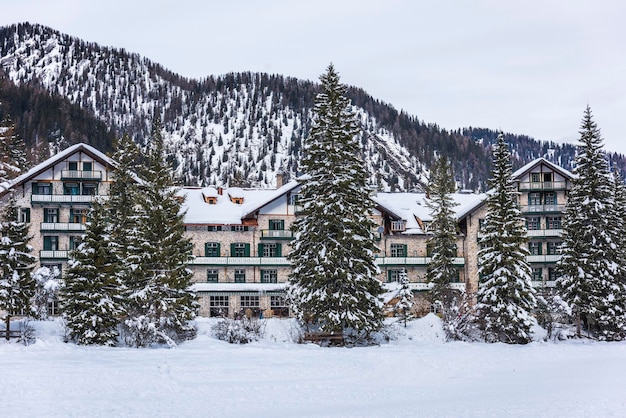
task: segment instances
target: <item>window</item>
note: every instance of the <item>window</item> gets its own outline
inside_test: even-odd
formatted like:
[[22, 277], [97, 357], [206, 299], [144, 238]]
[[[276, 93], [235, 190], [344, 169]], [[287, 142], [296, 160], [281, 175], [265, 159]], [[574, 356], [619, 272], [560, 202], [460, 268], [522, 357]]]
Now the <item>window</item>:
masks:
[[82, 237], [80, 236], [70, 236], [69, 239], [69, 250], [76, 250], [82, 241]]
[[78, 169], [78, 163], [75, 161], [71, 161], [73, 162], [68, 162], [68, 170], [71, 171], [77, 171]]
[[209, 296], [209, 315], [212, 317], [227, 317], [229, 312], [229, 296]]
[[299, 205], [299, 198], [300, 198], [298, 194], [290, 194], [288, 198], [288, 204], [291, 205]]
[[562, 243], [560, 242], [548, 242], [547, 245], [547, 254], [550, 255], [556, 255], [561, 253], [560, 248]]
[[531, 205], [541, 205], [541, 193], [537, 192], [530, 192], [528, 196], [528, 204]]
[[67, 183], [63, 183], [63, 191], [64, 195], [79, 195], [80, 193], [80, 188], [79, 183], [71, 182]]
[[44, 213], [44, 222], [47, 223], [58, 223], [59, 219], [58, 220], [59, 213], [59, 209], [57, 208], [45, 208], [43, 209]]
[[543, 181], [546, 183], [550, 183], [554, 180], [553, 179], [551, 171], [550, 173], [543, 173]]
[[536, 230], [540, 229], [540, 218], [538, 217], [528, 217], [530, 218], [526, 218], [526, 226], [528, 230]]
[[270, 296], [270, 308], [273, 312], [273, 316], [289, 316], [289, 310], [288, 305], [284, 296], [280, 296], [276, 295], [277, 296]]
[[558, 270], [555, 268], [548, 268], [548, 280], [550, 281], [554, 281], [556, 280], [561, 276], [558, 274]]
[[258, 308], [260, 305], [259, 300], [259, 296], [251, 296], [243, 295], [241, 296], [240, 297], [240, 307], [243, 308]]
[[407, 245], [405, 244], [392, 244], [391, 243], [390, 248], [391, 257], [406, 257], [407, 255]]
[[93, 162], [83, 162], [83, 171], [92, 171], [93, 167]]
[[557, 204], [556, 199], [556, 194], [553, 192], [546, 192], [544, 198], [545, 199], [544, 201], [546, 205], [555, 205]]
[[55, 251], [59, 249], [59, 245], [58, 241], [59, 237], [57, 236], [44, 236], [43, 238], [44, 244], [43, 249], [46, 251]]
[[284, 230], [285, 228], [284, 220], [280, 219], [270, 219], [269, 222], [269, 230]]
[[208, 242], [206, 243], [205, 244], [205, 257], [219, 257], [220, 255], [220, 244], [216, 242]]
[[207, 282], [210, 283], [217, 283], [219, 274], [217, 269], [207, 269]]
[[248, 231], [249, 227], [244, 225], [233, 225], [230, 229], [234, 232], [244, 232]]
[[97, 193], [97, 185], [94, 183], [83, 183], [82, 195], [86, 195], [95, 196]]
[[235, 283], [245, 283], [246, 281], [246, 273], [244, 269], [236, 269], [234, 272], [234, 279]]
[[542, 246], [541, 242], [534, 241], [530, 241], [528, 245], [528, 248], [531, 255], [541, 255], [542, 251]]
[[207, 227], [207, 231], [212, 232], [222, 231], [222, 226], [220, 225], [210, 225]]
[[60, 314], [60, 308], [59, 303], [57, 299], [50, 299], [52, 300], [48, 300], [47, 307], [47, 312], [49, 316], [56, 316]]
[[268, 244], [259, 244], [259, 254], [263, 257], [281, 257], [282, 252], [281, 247], [281, 245], [276, 243], [270, 243]]
[[542, 268], [533, 268], [532, 271], [532, 281], [541, 281], [543, 280], [542, 275]]
[[52, 187], [51, 183], [33, 183], [33, 187], [32, 194], [35, 195], [51, 195], [52, 193]]
[[20, 208], [20, 210], [19, 221], [23, 223], [30, 223], [31, 221], [31, 217], [30, 208]]
[[399, 269], [394, 269], [392, 270], [388, 270], [387, 274], [387, 278], [388, 282], [398, 282], [400, 278], [401, 278], [404, 271], [405, 270]]
[[89, 209], [79, 209], [73, 208], [71, 209], [70, 210], [70, 223], [78, 223], [85, 224], [87, 220], [88, 210]]
[[261, 270], [261, 283], [277, 283], [277, 271], [275, 270]]
[[558, 217], [547, 217], [546, 220], [547, 229], [561, 229], [562, 227], [562, 219], [559, 215]]
[[540, 182], [540, 173], [531, 173], [531, 182], [536, 183]]
[[234, 257], [249, 257], [250, 255], [250, 244], [246, 243], [232, 243], [231, 246], [231, 256]]

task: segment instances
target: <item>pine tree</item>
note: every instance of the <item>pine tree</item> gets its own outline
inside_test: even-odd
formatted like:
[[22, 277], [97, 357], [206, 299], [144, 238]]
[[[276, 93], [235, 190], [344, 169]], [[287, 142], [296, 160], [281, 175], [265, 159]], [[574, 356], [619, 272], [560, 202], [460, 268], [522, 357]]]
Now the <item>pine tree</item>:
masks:
[[[29, 244], [31, 237], [28, 233], [29, 229], [28, 225], [19, 220], [19, 210], [13, 192], [9, 196], [0, 221], [0, 309], [6, 311], [5, 321], [6, 329], [10, 330], [10, 320], [12, 315], [22, 313], [29, 314], [30, 300], [34, 295], [35, 283], [30, 274], [34, 266], [35, 257], [31, 255], [32, 248]], [[6, 333], [7, 340], [10, 334]]]
[[414, 304], [413, 293], [409, 286], [409, 278], [407, 273], [405, 269], [403, 269], [400, 274], [398, 279], [400, 287], [396, 296], [397, 301], [394, 307], [395, 314], [398, 315], [403, 322], [406, 328], [407, 320], [411, 314], [411, 310]]
[[288, 286], [288, 295], [298, 319], [307, 324], [315, 323], [322, 331], [363, 336], [381, 328], [383, 318], [381, 296], [383, 292], [382, 285], [375, 277], [378, 269], [374, 262], [375, 246], [373, 232], [376, 225], [368, 216], [372, 210], [372, 202], [366, 189], [367, 172], [360, 155], [356, 118], [345, 95], [347, 88], [339, 83], [339, 76], [331, 64], [321, 78], [322, 92], [317, 95], [314, 110], [314, 121], [310, 136], [305, 144], [302, 168], [305, 174], [299, 196], [303, 205], [303, 216], [294, 223], [295, 237], [289, 257], [293, 267]]
[[528, 252], [526, 245], [526, 232], [518, 201], [518, 193], [512, 176], [511, 159], [507, 144], [500, 133], [494, 152], [492, 175], [489, 182], [490, 190], [486, 199], [487, 213], [481, 229], [480, 248], [478, 254], [481, 282], [477, 294], [477, 309], [480, 327], [487, 342], [524, 343], [531, 342], [531, 328], [535, 321], [530, 313], [536, 306], [535, 292], [531, 284], [532, 271], [526, 259]]
[[140, 249], [137, 243], [139, 239], [137, 226], [140, 220], [138, 208], [139, 204], [139, 185], [140, 181], [136, 173], [138, 167], [139, 152], [138, 148], [128, 135], [124, 135], [121, 139], [117, 140], [114, 146], [114, 152], [111, 158], [116, 162], [115, 175], [110, 186], [110, 197], [107, 203], [111, 233], [111, 250], [118, 261], [122, 283], [126, 290], [131, 289], [137, 278], [135, 274], [141, 255]]
[[624, 335], [623, 312], [623, 296], [624, 289], [620, 279], [623, 275], [623, 255], [620, 243], [623, 229], [619, 224], [619, 215], [615, 215], [616, 203], [606, 159], [602, 150], [602, 140], [599, 129], [593, 120], [591, 110], [587, 107], [582, 121], [575, 168], [563, 223], [563, 234], [562, 257], [558, 265], [561, 274], [557, 282], [557, 288], [562, 299], [569, 304], [576, 318], [577, 334], [581, 336], [581, 320], [587, 324], [588, 332], [590, 326], [595, 325], [600, 339], [622, 339]]
[[185, 231], [181, 209], [182, 203], [176, 198], [172, 172], [165, 162], [161, 123], [158, 118], [153, 121], [151, 147], [148, 154], [146, 171], [142, 174], [144, 180], [140, 188], [141, 196], [138, 212], [138, 233], [137, 242], [139, 258], [137, 268], [133, 274], [138, 280], [134, 283], [130, 295], [129, 317], [125, 322], [129, 343], [136, 346], [145, 346], [155, 342], [163, 342], [173, 346], [177, 341], [194, 336], [194, 327], [188, 323], [196, 316], [198, 306], [195, 296], [189, 289], [191, 283], [192, 273], [187, 267], [192, 255], [192, 245], [190, 240], [183, 235]]
[[429, 197], [426, 204], [431, 210], [432, 222], [430, 226], [431, 237], [428, 241], [431, 254], [431, 261], [427, 269], [427, 280], [432, 283], [431, 298], [433, 304], [441, 306], [444, 322], [449, 322], [455, 298], [457, 292], [450, 288], [450, 283], [456, 279], [459, 273], [453, 263], [456, 256], [457, 225], [453, 208], [457, 205], [451, 195], [455, 190], [456, 186], [449, 161], [444, 157], [439, 157], [433, 164], [429, 186]]
[[110, 229], [107, 222], [105, 208], [102, 203], [95, 202], [89, 214], [86, 232], [82, 241], [78, 247], [70, 253], [67, 270], [64, 277], [65, 285], [61, 292], [60, 297], [64, 320], [69, 331], [69, 338], [82, 345], [102, 345], [113, 346], [117, 343], [118, 331], [118, 326], [123, 309], [122, 305], [121, 282], [118, 272], [118, 265], [117, 260], [111, 251], [110, 240]]
[[23, 140], [17, 131], [15, 125], [9, 116], [5, 116], [0, 125], [0, 184], [16, 177], [27, 170], [29, 166], [28, 160], [26, 156], [26, 147]]

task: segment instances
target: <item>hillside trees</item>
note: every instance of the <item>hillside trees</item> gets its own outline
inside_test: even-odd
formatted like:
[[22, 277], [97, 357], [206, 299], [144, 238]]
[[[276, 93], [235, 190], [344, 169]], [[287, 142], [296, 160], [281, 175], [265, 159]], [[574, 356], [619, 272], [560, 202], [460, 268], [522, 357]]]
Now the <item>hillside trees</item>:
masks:
[[306, 175], [299, 195], [303, 206], [303, 216], [294, 222], [295, 237], [289, 257], [293, 266], [288, 285], [288, 297], [299, 320], [308, 325], [313, 324], [323, 331], [358, 336], [366, 335], [381, 328], [383, 319], [381, 302], [382, 286], [375, 276], [378, 270], [373, 255], [375, 250], [373, 230], [376, 226], [368, 216], [372, 209], [372, 202], [369, 198], [366, 188], [367, 173], [360, 157], [357, 125], [349, 100], [345, 97], [346, 87], [339, 83], [339, 75], [331, 64], [320, 78], [323, 90], [316, 98], [314, 110], [314, 122], [309, 138], [304, 144], [304, 155], [301, 166]]
[[614, 211], [623, 209], [616, 206], [623, 198], [621, 188], [612, 185], [607, 162], [602, 151], [602, 140], [599, 129], [593, 120], [591, 110], [587, 107], [581, 124], [579, 145], [571, 188], [563, 221], [563, 234], [562, 257], [558, 265], [561, 274], [557, 282], [557, 288], [564, 301], [570, 305], [576, 318], [578, 336], [581, 336], [581, 320], [589, 327], [593, 325], [599, 338], [608, 340], [623, 339], [625, 333], [623, 296], [624, 292], [624, 257], [622, 241], [625, 233], [622, 219], [623, 211], [619, 215]]
[[434, 285], [430, 293], [432, 303], [442, 308], [444, 322], [448, 323], [454, 315], [453, 308], [456, 292], [450, 288], [450, 283], [458, 277], [459, 272], [453, 263], [457, 253], [456, 245], [457, 233], [457, 224], [453, 208], [457, 205], [451, 195], [455, 191], [456, 187], [450, 164], [446, 157], [441, 156], [437, 159], [431, 169], [427, 206], [431, 210], [432, 222], [430, 226], [432, 237], [428, 240], [431, 256], [431, 261], [427, 269], [427, 280]]
[[[35, 258], [31, 253], [32, 249], [29, 243], [31, 238], [28, 233], [28, 225], [19, 219], [19, 210], [14, 195], [11, 194], [0, 219], [0, 310], [6, 310], [5, 322], [6, 330], [10, 330], [10, 319], [13, 314], [28, 313], [31, 298], [35, 295], [35, 283], [30, 274], [34, 266]], [[9, 338], [8, 332], [5, 337]]]
[[510, 154], [504, 138], [500, 135], [494, 150], [492, 177], [489, 182], [490, 190], [486, 201], [487, 213], [482, 226], [479, 241], [480, 249], [478, 253], [480, 282], [477, 294], [477, 312], [478, 324], [487, 342], [499, 342], [525, 344], [531, 341], [531, 328], [535, 321], [530, 312], [536, 307], [535, 292], [531, 284], [532, 271], [526, 259], [528, 252], [526, 245], [526, 232], [518, 203], [518, 193], [512, 177]]
[[26, 155], [26, 147], [24, 141], [17, 131], [16, 126], [7, 114], [0, 124], [0, 184], [16, 177], [27, 170], [29, 166], [29, 162]]

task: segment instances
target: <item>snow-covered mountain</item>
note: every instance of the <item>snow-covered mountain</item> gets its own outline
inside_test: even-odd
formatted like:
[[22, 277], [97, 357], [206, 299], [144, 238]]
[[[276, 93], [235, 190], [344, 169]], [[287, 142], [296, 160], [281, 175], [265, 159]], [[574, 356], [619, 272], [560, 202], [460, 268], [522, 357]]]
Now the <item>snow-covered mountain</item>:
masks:
[[[58, 32], [40, 25], [21, 24], [3, 28], [0, 32], [0, 65], [9, 79], [15, 83], [41, 86], [53, 95], [61, 96], [91, 112], [114, 129], [117, 134], [128, 133], [143, 146], [148, 137], [153, 114], [160, 112], [168, 142], [168, 151], [178, 173], [185, 183], [202, 185], [235, 183], [259, 186], [274, 186], [277, 171], [293, 176], [298, 172], [297, 164], [302, 142], [309, 131], [313, 101], [317, 88], [316, 84], [286, 77], [257, 73], [231, 74], [199, 80], [192, 80], [181, 77], [138, 55], [119, 49], [103, 47]], [[369, 112], [358, 106], [353, 107], [364, 130], [362, 140], [364, 158], [372, 175], [371, 181], [386, 189], [390, 187], [415, 188], [425, 181], [424, 168], [416, 156], [399, 143], [398, 139]]]

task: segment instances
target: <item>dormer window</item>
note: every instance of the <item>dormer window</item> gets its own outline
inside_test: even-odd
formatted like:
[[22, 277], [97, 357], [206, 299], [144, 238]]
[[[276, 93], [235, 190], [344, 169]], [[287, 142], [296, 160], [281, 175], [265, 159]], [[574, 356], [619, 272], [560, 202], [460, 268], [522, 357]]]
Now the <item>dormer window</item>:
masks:
[[92, 171], [93, 169], [93, 162], [83, 162], [83, 171]]
[[396, 232], [400, 232], [405, 231], [406, 227], [406, 222], [403, 220], [400, 220], [396, 221], [392, 221], [391, 224], [391, 231]]
[[70, 161], [72, 162], [68, 162], [68, 170], [71, 171], [77, 171], [78, 169], [78, 163], [75, 161]]

